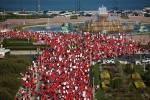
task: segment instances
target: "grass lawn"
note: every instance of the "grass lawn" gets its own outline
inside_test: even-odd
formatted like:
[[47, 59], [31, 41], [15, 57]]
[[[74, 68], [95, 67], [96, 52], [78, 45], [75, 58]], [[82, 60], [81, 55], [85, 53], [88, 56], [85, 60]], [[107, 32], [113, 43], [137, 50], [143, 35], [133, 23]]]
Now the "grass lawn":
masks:
[[19, 30], [23, 30], [24, 27], [33, 26], [41, 25], [45, 25], [47, 23], [39, 23], [35, 24], [30, 24], [17, 26], [12, 27], [12, 29], [17, 30], [15, 29]]
[[30, 43], [32, 42], [24, 41], [19, 41], [15, 40], [17, 41], [9, 41], [9, 43]]

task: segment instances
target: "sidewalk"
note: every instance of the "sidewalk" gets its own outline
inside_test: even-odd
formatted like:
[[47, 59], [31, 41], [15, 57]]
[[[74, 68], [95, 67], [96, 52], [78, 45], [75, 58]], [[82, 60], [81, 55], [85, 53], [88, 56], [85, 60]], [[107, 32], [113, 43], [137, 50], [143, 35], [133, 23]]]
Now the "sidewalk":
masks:
[[[12, 55], [34, 55], [38, 53], [36, 50], [11, 50], [10, 53]], [[39, 54], [42, 54], [42, 51], [40, 51]]]

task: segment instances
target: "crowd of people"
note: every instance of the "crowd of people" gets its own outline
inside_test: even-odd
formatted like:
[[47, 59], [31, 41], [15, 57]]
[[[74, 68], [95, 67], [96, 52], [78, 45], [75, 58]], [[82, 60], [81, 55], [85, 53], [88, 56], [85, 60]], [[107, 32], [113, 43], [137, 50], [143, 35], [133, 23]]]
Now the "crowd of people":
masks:
[[19, 31], [9, 31], [11, 32], [0, 33], [0, 35], [4, 37], [17, 38], [34, 38], [36, 42], [42, 40], [43, 42], [41, 43], [44, 43], [48, 45], [43, 51], [43, 53], [38, 55], [38, 59], [32, 63], [34, 64], [33, 65], [29, 67], [28, 72], [21, 74], [23, 80], [22, 85], [22, 87], [19, 92], [16, 96], [16, 100], [19, 100], [19, 97], [24, 99], [25, 100], [30, 100], [31, 97], [35, 96], [37, 100], [92, 100], [93, 96], [92, 96], [95, 86], [94, 88], [92, 84], [90, 84], [90, 74], [89, 76], [90, 71], [91, 61], [93, 61], [105, 58], [114, 57], [114, 58], [120, 55], [127, 54], [131, 54], [135, 53], [140, 50], [137, 43], [136, 43], [132, 40], [128, 40], [123, 36], [125, 35], [120, 35], [120, 34], [115, 37], [107, 34], [102, 34], [98, 33], [92, 34], [87, 32], [85, 33], [80, 34], [68, 33], [64, 34], [57, 32], [58, 33], [52, 32], [47, 33], [45, 32], [39, 32]]

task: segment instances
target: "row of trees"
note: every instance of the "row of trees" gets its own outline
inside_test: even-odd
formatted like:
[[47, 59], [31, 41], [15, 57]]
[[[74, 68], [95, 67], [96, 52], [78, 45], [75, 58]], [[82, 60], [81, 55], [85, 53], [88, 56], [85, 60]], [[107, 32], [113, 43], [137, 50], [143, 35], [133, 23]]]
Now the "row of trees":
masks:
[[[128, 74], [133, 74], [135, 71], [139, 73], [140, 75], [140, 77], [141, 75], [143, 79], [147, 85], [148, 86], [150, 86], [150, 64], [147, 64], [145, 67], [146, 72], [145, 70], [144, 72], [144, 67], [140, 65], [134, 65], [134, 66], [130, 64], [127, 64], [126, 67], [125, 72]], [[132, 69], [132, 67], [133, 67], [133, 68]]]
[[32, 63], [32, 59], [26, 56], [21, 56], [9, 55], [4, 58], [5, 59], [0, 59], [0, 100], [13, 100], [14, 98], [14, 97], [18, 91], [19, 87], [20, 87], [21, 83], [20, 73], [22, 72], [26, 72], [28, 68]]

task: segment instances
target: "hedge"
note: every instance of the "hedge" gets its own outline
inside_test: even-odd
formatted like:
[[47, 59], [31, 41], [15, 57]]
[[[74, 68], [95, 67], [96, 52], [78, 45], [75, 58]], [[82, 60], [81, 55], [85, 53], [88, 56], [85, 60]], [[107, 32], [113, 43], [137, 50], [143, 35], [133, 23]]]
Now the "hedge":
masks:
[[79, 17], [77, 16], [70, 16], [70, 19], [77, 19]]
[[14, 14], [10, 15], [5, 15], [5, 18], [8, 19], [31, 19], [44, 18], [53, 18], [53, 16], [39, 15], [17, 15]]
[[41, 46], [37, 46], [39, 45], [35, 46], [16, 46], [6, 47], [6, 49], [15, 50], [37, 50], [37, 48], [45, 48], [46, 46], [45, 45]]
[[28, 39], [24, 38], [25, 39], [19, 39], [7, 38], [9, 39], [5, 39], [2, 44], [3, 44], [3, 48], [4, 47], [11, 50], [36, 50], [38, 48], [45, 48], [47, 46], [49, 45], [44, 44], [38, 45], [34, 45], [33, 43], [34, 39], [31, 38], [29, 41], [29, 42], [28, 44]]
[[12, 46], [34, 46], [33, 43], [3, 43], [4, 48], [5, 47]]
[[[16, 44], [16, 40], [18, 42], [23, 42], [21, 41], [28, 42], [28, 38], [19, 39], [13, 38], [5, 38], [3, 42], [5, 43], [6, 42], [10, 42], [11, 43], [15, 42]], [[33, 38], [29, 38], [29, 42], [34, 42], [35, 40]]]
[[28, 41], [28, 39], [27, 38], [19, 39], [11, 38], [7, 38], [3, 41], [9, 40], [7, 41]]

